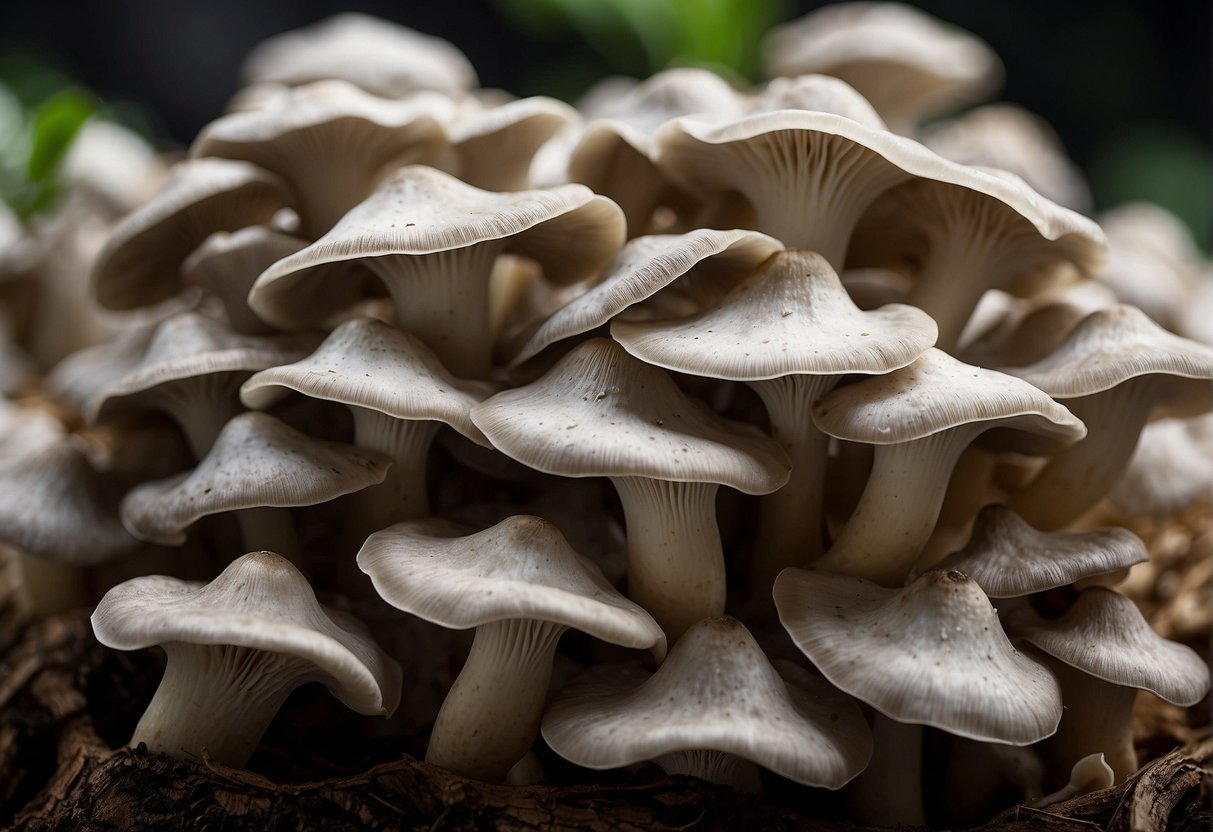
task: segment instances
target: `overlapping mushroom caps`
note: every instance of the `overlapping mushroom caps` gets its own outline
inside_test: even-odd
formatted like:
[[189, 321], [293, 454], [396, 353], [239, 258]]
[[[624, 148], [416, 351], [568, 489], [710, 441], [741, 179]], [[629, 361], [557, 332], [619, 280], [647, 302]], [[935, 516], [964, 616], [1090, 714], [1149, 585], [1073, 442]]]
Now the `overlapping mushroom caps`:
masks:
[[130, 740], [130, 745], [146, 744], [150, 750], [200, 762], [206, 757], [230, 766], [243, 766], [284, 700], [298, 685], [320, 681], [346, 705], [362, 714], [391, 715], [400, 697], [401, 667], [378, 649], [363, 627], [348, 615], [321, 606], [304, 578], [285, 558], [264, 550], [238, 558], [209, 584], [201, 585], [162, 576], [146, 576], [129, 581], [109, 591], [92, 616], [93, 632], [105, 646], [128, 651], [161, 644], [169, 658], [165, 676]]

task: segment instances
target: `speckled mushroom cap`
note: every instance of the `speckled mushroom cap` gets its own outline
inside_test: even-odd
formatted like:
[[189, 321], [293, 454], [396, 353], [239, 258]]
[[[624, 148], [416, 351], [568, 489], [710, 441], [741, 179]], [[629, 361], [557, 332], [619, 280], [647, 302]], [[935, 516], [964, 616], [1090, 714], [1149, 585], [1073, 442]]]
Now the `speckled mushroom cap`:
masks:
[[391, 255], [425, 255], [492, 241], [500, 241], [507, 252], [524, 255], [542, 263], [547, 280], [569, 285], [598, 272], [623, 243], [623, 220], [616, 205], [577, 184], [540, 191], [494, 193], [477, 189], [435, 169], [409, 165], [386, 178], [373, 195], [348, 213], [332, 230], [311, 246], [274, 264], [259, 277], [250, 294], [250, 305], [265, 319], [284, 328], [298, 328], [331, 311], [319, 298], [327, 294], [323, 285], [332, 264]]
[[327, 232], [344, 214], [372, 193], [382, 176], [398, 165], [435, 160], [446, 143], [444, 123], [454, 116], [454, 103], [438, 93], [423, 93], [401, 100], [380, 99], [342, 81], [328, 80], [290, 89], [271, 98], [259, 109], [229, 114], [209, 124], [198, 136], [190, 150], [193, 157], [218, 156], [249, 161], [281, 175], [298, 197], [298, 210], [306, 236], [313, 239]]
[[102, 600], [91, 618], [94, 632], [101, 643], [118, 650], [133, 650], [174, 642], [204, 645], [229, 645], [303, 658], [316, 665], [316, 676], [340, 701], [361, 714], [389, 714], [394, 711], [400, 695], [401, 670], [397, 663], [383, 654], [356, 619], [321, 606], [304, 577], [284, 557], [264, 551], [250, 553], [232, 562], [214, 581], [204, 585], [159, 575], [138, 577], [113, 588]]
[[501, 452], [539, 471], [566, 476], [646, 477], [671, 481], [720, 483], [750, 494], [769, 493], [785, 483], [789, 473], [787, 459], [779, 445], [753, 427], [719, 417], [703, 403], [685, 396], [664, 371], [640, 362], [611, 340], [593, 339], [578, 346], [535, 383], [494, 395], [472, 409], [472, 420]]
[[757, 232], [741, 230], [721, 231], [709, 229], [699, 229], [682, 235], [652, 235], [633, 239], [626, 244], [600, 281], [551, 315], [531, 336], [511, 361], [512, 367], [522, 363], [558, 341], [591, 331], [631, 306], [652, 297], [695, 268], [700, 274], [711, 272], [733, 283], [783, 247], [778, 241]]
[[1073, 443], [1086, 435], [1082, 423], [1040, 390], [1012, 376], [963, 363], [932, 347], [913, 363], [901, 369], [834, 390], [814, 405], [813, 419], [821, 430], [839, 439], [881, 445], [899, 443], [928, 436], [965, 424], [984, 423], [988, 431], [1014, 429], [1019, 447], [1042, 451]]
[[555, 525], [537, 516], [516, 515], [480, 532], [454, 522], [436, 519], [399, 523], [369, 536], [358, 555], [358, 566], [370, 576], [380, 596], [395, 607], [447, 628], [464, 629], [511, 619], [547, 621], [580, 630], [596, 638], [630, 648], [652, 649], [658, 658], [665, 656], [666, 637], [649, 613], [617, 592], [593, 563], [572, 549]]
[[488, 441], [469, 419], [470, 408], [488, 396], [495, 389], [486, 383], [456, 379], [416, 337], [374, 319], [358, 317], [341, 325], [309, 356], [294, 363], [265, 369], [252, 376], [241, 388], [241, 399], [247, 407], [264, 411], [292, 391], [314, 398], [375, 410], [397, 419], [442, 421], [473, 441], [488, 447]]
[[1149, 691], [1174, 704], [1186, 707], [1195, 705], [1208, 693], [1210, 685], [1209, 668], [1196, 652], [1185, 646], [1158, 636], [1150, 627], [1133, 601], [1111, 590], [1101, 587], [1090, 587], [1082, 591], [1071, 608], [1061, 618], [1045, 620], [1028, 607], [1017, 610], [1008, 617], [1007, 628], [1013, 637], [1029, 642], [1055, 658], [1086, 673], [1113, 684]]
[[1195, 380], [1192, 386], [1197, 401], [1189, 408], [1179, 407], [1179, 414], [1209, 410], [1210, 393], [1208, 381], [1213, 378], [1213, 347], [1168, 333], [1135, 307], [1120, 305], [1091, 313], [1074, 327], [1069, 334], [1051, 354], [1029, 366], [1009, 368], [1008, 372], [1031, 383], [1054, 397], [1064, 399], [1091, 395], [1111, 389], [1130, 379], [1156, 374]]
[[1126, 529], [1109, 527], [1081, 533], [1037, 531], [1012, 511], [1000, 505], [986, 506], [979, 514], [970, 540], [962, 549], [934, 566], [938, 569], [959, 571], [971, 577], [990, 598], [1004, 598], [1024, 596], [1073, 583], [1084, 578], [1115, 572], [1146, 561], [1149, 556], [1142, 541]]
[[332, 78], [343, 79], [371, 93], [386, 97], [399, 97], [417, 90], [434, 90], [454, 96], [472, 89], [478, 85], [476, 73], [466, 57], [448, 41], [423, 34], [380, 18], [353, 12], [346, 12], [332, 16], [312, 25], [280, 34], [261, 42], [246, 57], [241, 73], [246, 84], [275, 83], [294, 85]]
[[164, 385], [221, 373], [253, 372], [300, 357], [315, 340], [309, 336], [252, 336], [233, 333], [223, 323], [194, 312], [186, 312], [165, 320], [156, 328], [139, 364], [98, 392], [87, 408], [90, 421], [94, 421], [123, 407], [138, 406], [138, 398]]
[[102, 306], [117, 310], [134, 309], [174, 297], [183, 289], [178, 269], [187, 256], [213, 232], [267, 223], [276, 211], [292, 202], [286, 184], [272, 173], [247, 162], [218, 159], [190, 159], [175, 165], [157, 197], [119, 222], [95, 260], [91, 277], [93, 295]]
[[167, 545], [181, 545], [185, 540], [185, 529], [200, 518], [217, 513], [264, 506], [284, 507], [312, 505], [382, 482], [391, 461], [384, 455], [340, 443], [313, 439], [264, 413], [243, 413], [225, 424], [209, 454], [193, 469], [173, 477], [139, 485], [127, 494], [121, 504], [122, 523], [138, 538]]
[[545, 712], [542, 733], [552, 750], [576, 764], [594, 769], [617, 768], [679, 751], [716, 750], [745, 758], [797, 782], [837, 789], [861, 771], [872, 753], [871, 735], [856, 704], [821, 681], [806, 689], [782, 679], [744, 626], [732, 618], [705, 619], [690, 628], [674, 646], [662, 666], [652, 676], [637, 667], [610, 665], [591, 669], [566, 686]]
[[895, 129], [907, 131], [924, 119], [965, 105], [995, 90], [1002, 80], [1002, 65], [992, 50], [975, 36], [946, 25], [906, 4], [883, 2], [851, 2], [820, 9], [800, 19], [772, 29], [764, 45], [764, 61], [768, 76], [789, 76], [817, 72], [841, 78], [859, 90]]
[[729, 380], [764, 380], [791, 374], [839, 375], [847, 373], [884, 373], [911, 363], [934, 343], [937, 328], [929, 316], [916, 308], [895, 304], [864, 313], [851, 301], [833, 268], [818, 253], [789, 250], [772, 256], [712, 309], [677, 321], [613, 321], [610, 334], [629, 352], [648, 363], [685, 373]]
[[1002, 629], [997, 612], [974, 581], [958, 571], [928, 571], [904, 589], [886, 589], [862, 579], [813, 570], [789, 568], [775, 582], [774, 597], [781, 621], [799, 648], [833, 684], [899, 722], [926, 724], [966, 738], [1019, 745], [1036, 742], [1054, 733], [1062, 714], [1061, 691], [1049, 670], [1015, 650]]

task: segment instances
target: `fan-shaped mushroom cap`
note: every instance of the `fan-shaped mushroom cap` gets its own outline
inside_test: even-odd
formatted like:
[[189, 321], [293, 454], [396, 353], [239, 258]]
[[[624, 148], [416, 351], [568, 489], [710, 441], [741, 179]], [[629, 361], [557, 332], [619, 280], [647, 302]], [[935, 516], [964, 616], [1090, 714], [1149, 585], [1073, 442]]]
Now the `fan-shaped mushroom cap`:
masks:
[[370, 536], [358, 554], [358, 566], [370, 576], [379, 595], [395, 607], [447, 628], [466, 629], [508, 619], [542, 620], [574, 628], [601, 640], [631, 648], [652, 649], [659, 658], [665, 656], [666, 635], [648, 613], [616, 592], [595, 565], [571, 548], [556, 526], [536, 516], [515, 515], [480, 533], [450, 521], [433, 519], [400, 523]]
[[1003, 631], [995, 609], [974, 581], [958, 571], [928, 571], [903, 590], [886, 589], [864, 580], [816, 570], [787, 569], [776, 580], [774, 595], [781, 620], [796, 644], [833, 684], [900, 722], [926, 724], [966, 738], [1025, 745], [1053, 734], [1063, 713], [1058, 685], [1048, 670], [1015, 650]]
[[1120, 511], [1131, 515], [1162, 514], [1184, 510], [1209, 495], [1213, 468], [1213, 413], [1191, 419], [1166, 419], [1147, 424], [1143, 430], [1134, 455], [1118, 484], [1108, 495], [1110, 500]]
[[682, 235], [654, 235], [636, 238], [626, 244], [602, 279], [591, 288], [558, 310], [542, 323], [511, 361], [511, 367], [520, 364], [558, 341], [591, 331], [631, 306], [654, 296], [693, 269], [720, 274], [731, 284], [737, 276], [744, 275], [783, 246], [777, 241], [757, 232], [738, 230], [725, 231], [699, 229]]
[[397, 419], [442, 421], [479, 444], [488, 446], [488, 441], [469, 419], [469, 410], [493, 390], [488, 384], [455, 378], [416, 337], [374, 319], [358, 317], [341, 325], [309, 356], [291, 364], [269, 368], [255, 374], [241, 387], [241, 399], [247, 407], [264, 411], [293, 390], [309, 397], [377, 411]]
[[735, 286], [713, 309], [674, 321], [613, 321], [610, 332], [628, 351], [648, 363], [676, 371], [721, 379], [754, 381], [794, 374], [839, 375], [850, 373], [884, 373], [911, 363], [935, 342], [935, 323], [922, 311], [905, 305], [891, 305], [871, 312], [860, 311], [850, 299], [833, 269], [819, 253], [789, 250], [772, 256], [756, 272]]
[[464, 55], [448, 41], [426, 35], [382, 19], [360, 13], [346, 12], [332, 16], [312, 25], [280, 34], [263, 41], [246, 56], [241, 74], [247, 84], [274, 83], [294, 85], [335, 78], [345, 80], [371, 93], [389, 98], [402, 96], [417, 90], [434, 90], [454, 96], [472, 89], [478, 85], [476, 73]]
[[970, 540], [964, 548], [934, 566], [939, 569], [959, 571], [971, 577], [990, 598], [1020, 597], [1073, 583], [1084, 578], [1115, 572], [1146, 561], [1149, 556], [1142, 541], [1125, 528], [1102, 528], [1083, 533], [1041, 532], [1034, 529], [1011, 510], [999, 505], [985, 507], [979, 514]]
[[155, 198], [119, 223], [96, 258], [92, 273], [92, 290], [98, 302], [109, 309], [124, 310], [150, 305], [177, 295], [183, 286], [177, 271], [181, 263], [210, 233], [269, 222], [276, 211], [290, 203], [287, 185], [275, 175], [248, 162], [218, 159], [193, 159], [178, 163]]
[[264, 506], [284, 507], [314, 505], [383, 481], [390, 461], [381, 454], [361, 450], [344, 444], [313, 439], [263, 413], [244, 413], [227, 422], [207, 456], [192, 470], [167, 479], [141, 484], [126, 495], [121, 508], [123, 524], [140, 539], [180, 546], [185, 540], [185, 529], [200, 518], [217, 513]]
[[753, 427], [722, 419], [703, 404], [684, 395], [665, 372], [638, 361], [611, 340], [593, 339], [578, 346], [535, 383], [495, 395], [472, 409], [472, 420], [499, 450], [538, 471], [565, 476], [648, 477], [679, 482], [709, 482], [727, 485], [749, 494], [769, 493], [787, 481], [787, 460], [774, 442]]
[[1130, 599], [1104, 587], [1089, 587], [1081, 592], [1072, 607], [1061, 618], [1045, 620], [1026, 607], [1011, 614], [1007, 621], [1007, 629], [1014, 637], [1028, 642], [1069, 665], [1109, 683], [1148, 691], [1174, 704], [1189, 707], [1200, 701], [1210, 690], [1209, 666], [1191, 648], [1158, 636], [1150, 627], [1135, 604]]
[[786, 77], [774, 78], [748, 98], [748, 109], [753, 112], [767, 112], [789, 109], [832, 113], [852, 120], [872, 129], [884, 130], [888, 127], [868, 102], [847, 83], [830, 75], [808, 74], [790, 78]]
[[458, 160], [458, 173], [460, 179], [476, 187], [494, 191], [508, 191], [524, 189], [530, 185], [528, 174], [533, 157], [539, 148], [560, 131], [572, 128], [581, 120], [576, 111], [567, 104], [548, 97], [529, 97], [463, 113], [448, 127], [448, 136]]
[[750, 760], [794, 781], [837, 789], [861, 771], [871, 753], [871, 738], [860, 713], [851, 701], [820, 681], [807, 690], [780, 677], [744, 626], [730, 618], [706, 619], [692, 627], [675, 645], [663, 665], [650, 676], [637, 668], [613, 666], [594, 668], [567, 685], [546, 712], [543, 722], [543, 737], [557, 753], [576, 764], [595, 769], [616, 768], [678, 752], [702, 750], [721, 752]]
[[925, 119], [968, 104], [996, 89], [1002, 80], [1002, 65], [991, 49], [972, 34], [956, 30], [905, 4], [882, 2], [851, 2], [824, 8], [772, 30], [764, 46], [765, 63], [768, 76], [790, 76], [817, 72], [841, 78], [859, 90], [895, 129], [906, 132]]
[[390, 715], [400, 698], [401, 672], [399, 665], [380, 651], [360, 623], [351, 616], [321, 606], [302, 575], [281, 556], [261, 550], [238, 558], [211, 583], [203, 585], [162, 576], [142, 576], [117, 586], [104, 597], [91, 618], [99, 642], [124, 651], [162, 645], [169, 657], [165, 676], [134, 733], [131, 744], [146, 743], [151, 750], [197, 760], [205, 753], [227, 765], [242, 766], [291, 689], [308, 682], [319, 681], [347, 706], [360, 713]]
[[1109, 256], [1107, 267], [1098, 276], [1099, 280], [1111, 288], [1121, 302], [1140, 308], [1161, 325], [1173, 331], [1199, 282], [1203, 258], [1184, 222], [1160, 206], [1149, 203], [1128, 203], [1101, 214], [1098, 219], [1108, 238]]

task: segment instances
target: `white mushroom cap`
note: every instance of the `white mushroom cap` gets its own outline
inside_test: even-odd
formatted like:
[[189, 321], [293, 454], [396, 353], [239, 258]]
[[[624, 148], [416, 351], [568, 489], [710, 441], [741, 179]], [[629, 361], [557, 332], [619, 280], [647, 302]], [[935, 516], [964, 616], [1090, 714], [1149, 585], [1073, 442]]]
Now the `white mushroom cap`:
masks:
[[934, 566], [938, 569], [959, 571], [971, 577], [990, 598], [1019, 597], [1070, 584], [1085, 578], [1115, 572], [1149, 559], [1143, 542], [1125, 528], [1103, 528], [1081, 533], [1037, 531], [1012, 511], [1002, 506], [992, 504], [979, 513], [970, 541], [964, 548]]
[[400, 699], [401, 666], [383, 654], [353, 616], [322, 608], [303, 576], [285, 559], [271, 552], [254, 552], [233, 561], [215, 581], [205, 585], [154, 575], [132, 579], [107, 592], [91, 618], [98, 641], [114, 649], [133, 650], [162, 644], [170, 657], [165, 677], [134, 734], [132, 744], [146, 742], [152, 750], [199, 760], [204, 751], [227, 765], [242, 766], [290, 690], [309, 681], [322, 682], [340, 701], [361, 714], [391, 715]]
[[117, 225], [94, 262], [92, 274], [93, 293], [100, 305], [119, 311], [144, 306], [176, 296], [183, 286], [177, 271], [183, 261], [210, 233], [268, 222], [276, 211], [289, 204], [288, 187], [274, 174], [246, 162], [219, 159], [192, 159], [176, 164], [156, 197]]
[[1002, 65], [991, 49], [974, 35], [953, 28], [906, 4], [885, 2], [849, 2], [821, 9], [772, 30], [763, 49], [768, 76], [788, 76], [814, 72], [832, 75], [847, 81], [869, 99], [895, 130], [909, 131], [924, 119], [956, 109], [993, 91], [1002, 81]]
[[185, 529], [200, 518], [217, 513], [264, 506], [283, 507], [312, 505], [382, 482], [390, 462], [384, 455], [335, 442], [327, 442], [310, 438], [264, 413], [243, 413], [225, 424], [210, 452], [196, 468], [167, 479], [141, 484], [126, 495], [121, 508], [123, 524], [140, 539], [178, 546], [185, 542]]
[[556, 753], [578, 765], [596, 769], [616, 768], [685, 751], [716, 751], [750, 760], [796, 782], [837, 789], [863, 769], [871, 753], [871, 736], [855, 703], [820, 681], [805, 689], [780, 677], [744, 626], [730, 618], [701, 620], [678, 641], [661, 667], [651, 676], [631, 667], [607, 666], [592, 669], [566, 686], [548, 709], [543, 720], [543, 736]]
[[1107, 496], [1120, 512], [1132, 515], [1163, 514], [1185, 510], [1208, 495], [1213, 481], [1213, 413], [1190, 419], [1163, 419], [1146, 425], [1127, 469], [1117, 485]]
[[554, 99], [545, 97], [528, 97], [460, 114], [447, 130], [452, 149], [458, 159], [457, 172], [462, 180], [476, 187], [494, 191], [520, 190], [530, 186], [528, 172], [537, 150], [559, 132], [575, 128], [581, 119], [572, 107]]
[[819, 74], [807, 74], [794, 77], [774, 78], [748, 98], [749, 110], [753, 112], [769, 112], [778, 110], [795, 109], [831, 113], [842, 116], [874, 129], [885, 130], [887, 126], [868, 101], [851, 86], [838, 78]]
[[454, 96], [472, 89], [478, 85], [476, 73], [465, 56], [448, 41], [426, 35], [382, 19], [359, 13], [345, 12], [306, 27], [286, 32], [267, 39], [252, 50], [246, 58], [241, 74], [247, 84], [276, 83], [293, 85], [333, 78], [345, 80], [369, 92], [386, 97], [398, 97], [417, 90], [434, 90]]
[[1048, 669], [1015, 650], [1004, 633], [996, 611], [976, 583], [959, 571], [928, 571], [903, 590], [886, 589], [861, 579], [815, 570], [787, 569], [777, 578], [774, 595], [781, 621], [800, 649], [833, 684], [899, 722], [926, 724], [966, 738], [1025, 746], [1053, 734], [1063, 713], [1058, 685]]

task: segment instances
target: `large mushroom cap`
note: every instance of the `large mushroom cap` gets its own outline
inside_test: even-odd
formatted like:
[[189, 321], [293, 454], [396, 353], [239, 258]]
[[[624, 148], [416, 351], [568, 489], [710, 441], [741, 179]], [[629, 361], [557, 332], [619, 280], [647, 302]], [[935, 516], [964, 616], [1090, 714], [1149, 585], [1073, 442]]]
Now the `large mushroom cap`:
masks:
[[511, 457], [541, 471], [564, 476], [646, 477], [670, 481], [720, 483], [747, 493], [769, 493], [786, 482], [790, 470], [782, 448], [755, 428], [720, 418], [703, 403], [685, 396], [665, 372], [640, 362], [611, 340], [593, 339], [578, 346], [535, 383], [498, 394], [472, 409], [472, 419], [496, 447]]
[[571, 548], [556, 526], [537, 516], [515, 515], [480, 533], [449, 521], [434, 519], [401, 523], [369, 536], [358, 555], [358, 566], [370, 576], [379, 595], [394, 606], [447, 628], [467, 629], [495, 621], [518, 619], [548, 621], [581, 631], [608, 642], [634, 648], [653, 648], [657, 655], [665, 655], [665, 635], [650, 615], [614, 590], [596, 566]]
[[350, 616], [340, 615], [340, 624], [318, 601], [304, 578], [284, 557], [265, 551], [250, 553], [234, 561], [211, 583], [204, 585], [159, 575], [139, 577], [113, 588], [102, 600], [92, 617], [93, 630], [101, 644], [122, 651], [175, 642], [204, 645], [230, 645], [304, 658], [316, 666], [317, 678], [350, 708], [364, 714], [391, 714], [400, 696], [400, 666], [379, 651], [368, 634]]
[[871, 735], [855, 703], [822, 682], [805, 689], [781, 679], [744, 626], [730, 618], [706, 619], [688, 629], [652, 677], [637, 669], [604, 666], [590, 670], [565, 688], [543, 716], [543, 736], [555, 752], [579, 765], [596, 769], [615, 768], [685, 750], [714, 750], [743, 757], [794, 781], [837, 789], [861, 771], [872, 753]]
[[898, 721], [930, 725], [967, 738], [1020, 745], [1036, 742], [1054, 733], [1062, 714], [1060, 691], [1050, 671], [1015, 650], [1004, 633], [996, 611], [976, 583], [959, 571], [929, 571], [903, 590], [886, 589], [865, 580], [821, 571], [786, 569], [775, 582], [774, 597], [781, 621], [798, 646], [833, 684]]

